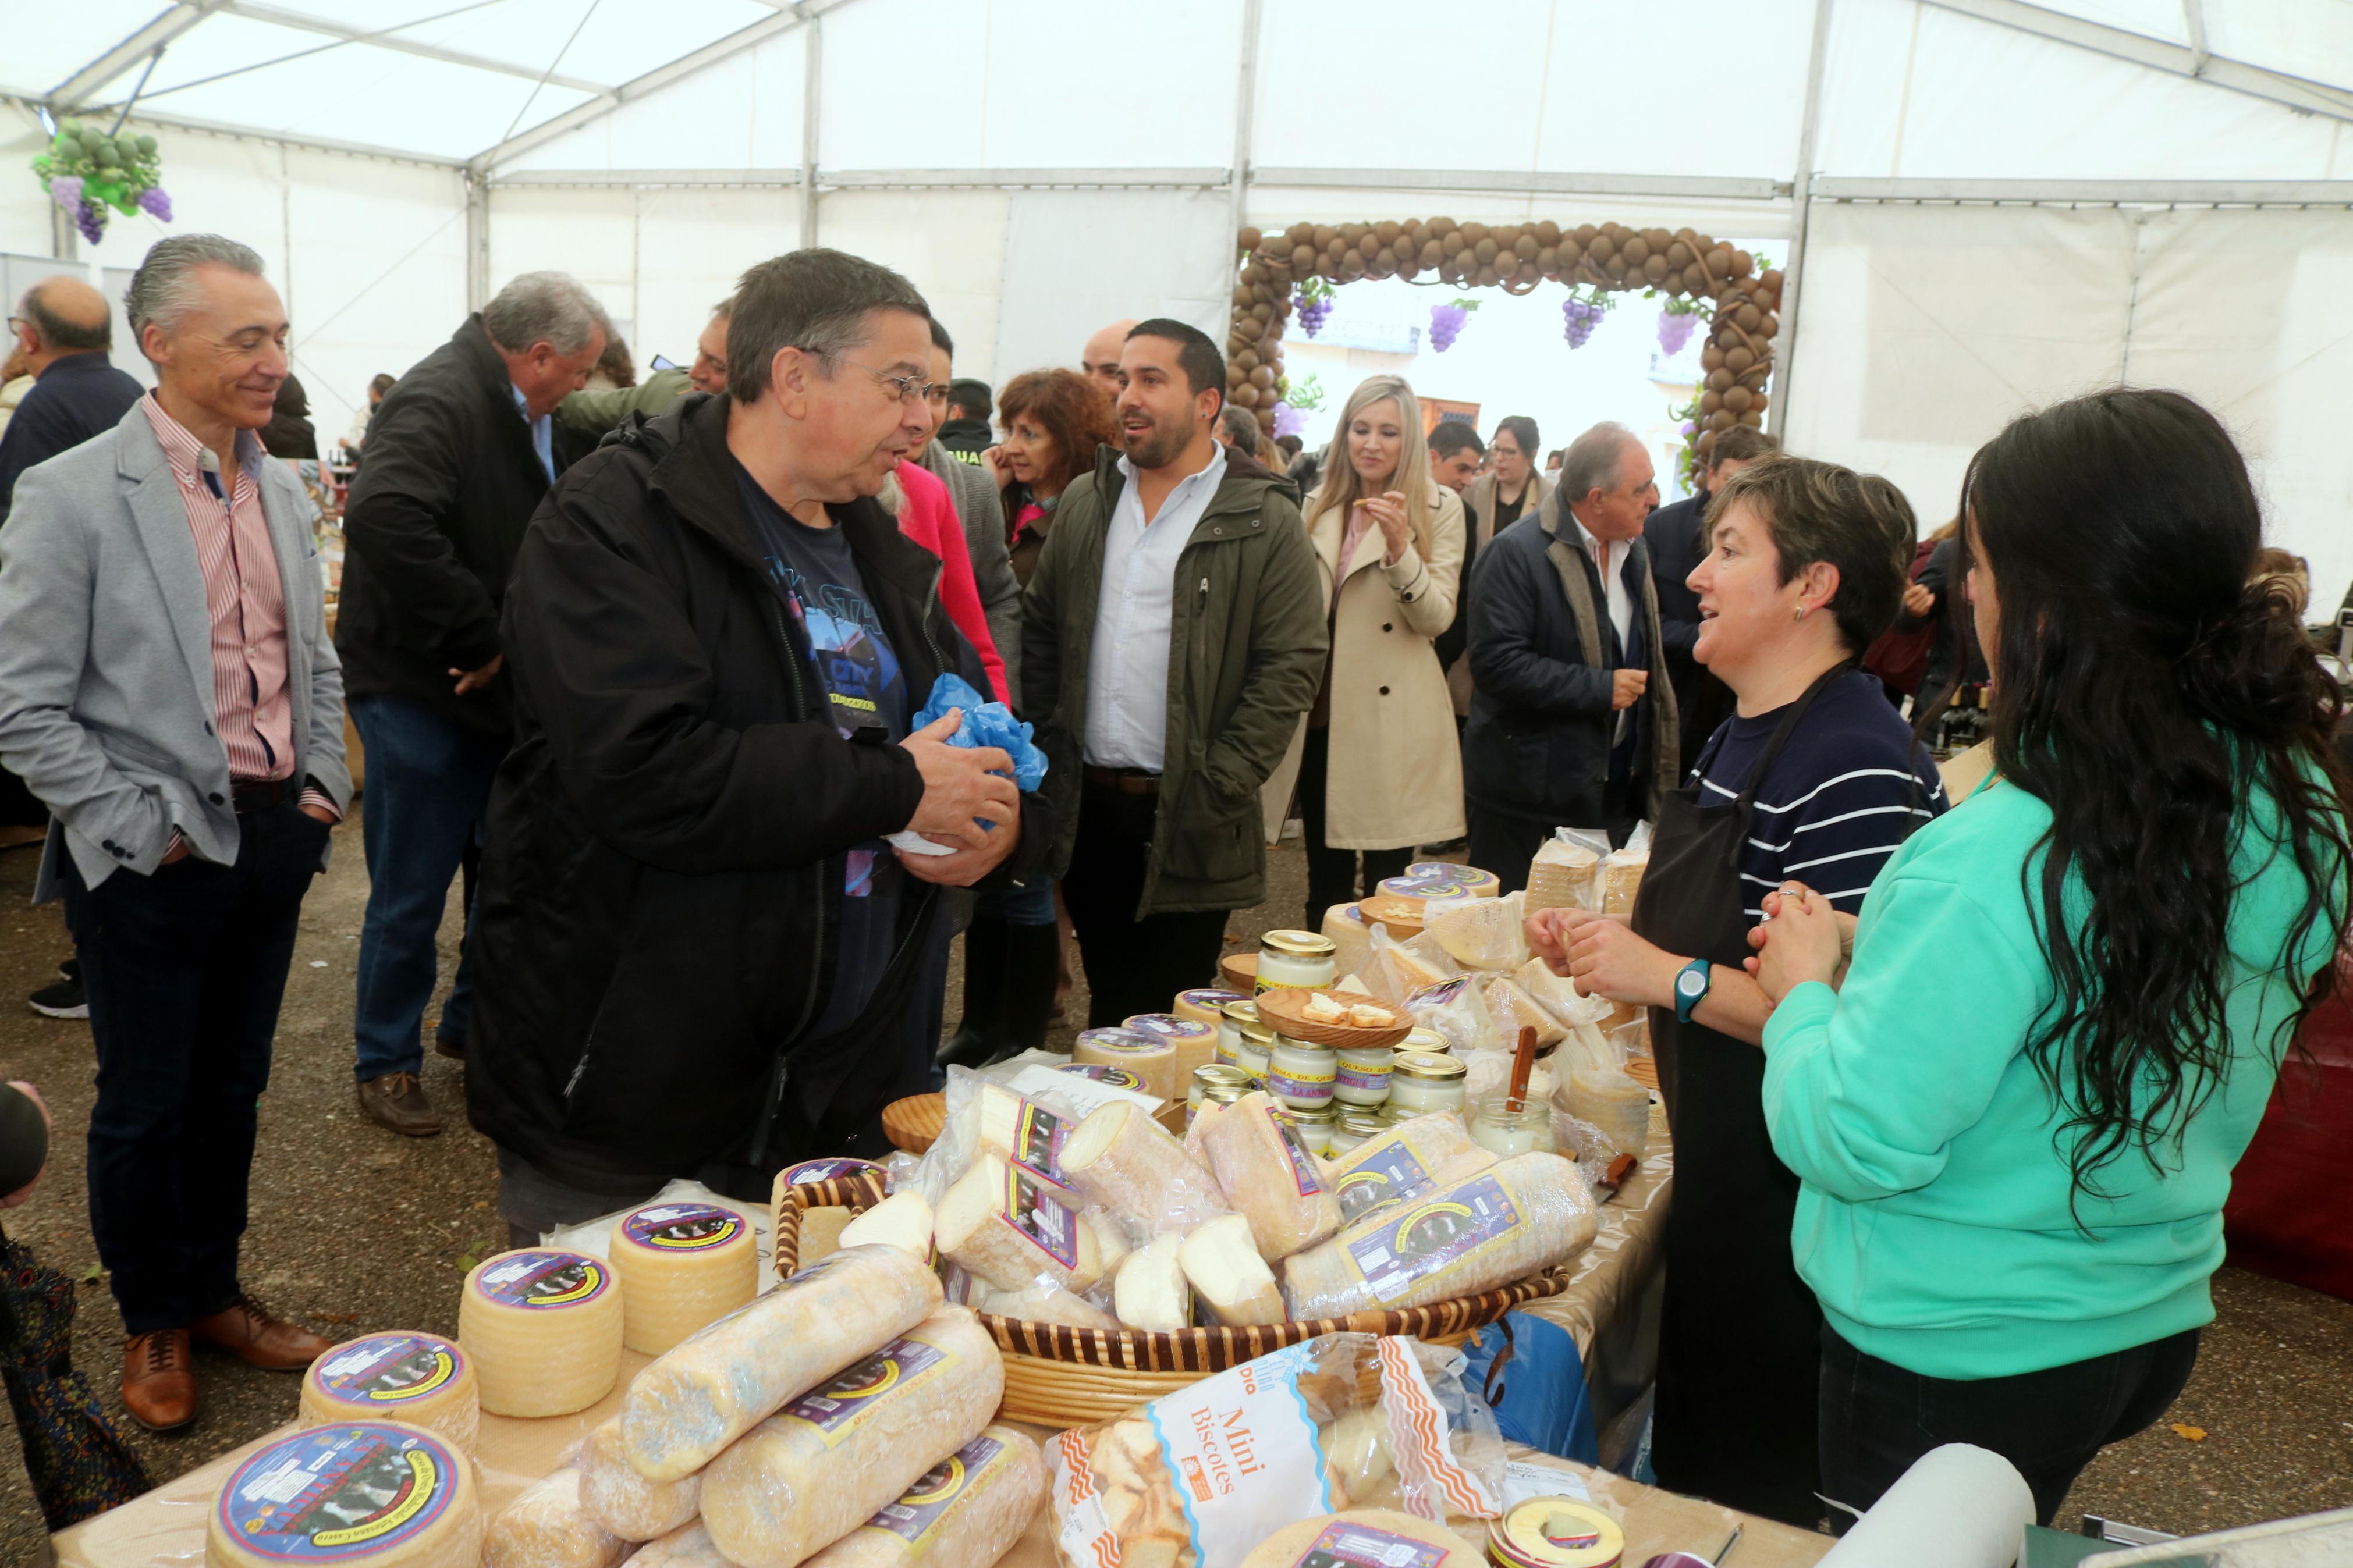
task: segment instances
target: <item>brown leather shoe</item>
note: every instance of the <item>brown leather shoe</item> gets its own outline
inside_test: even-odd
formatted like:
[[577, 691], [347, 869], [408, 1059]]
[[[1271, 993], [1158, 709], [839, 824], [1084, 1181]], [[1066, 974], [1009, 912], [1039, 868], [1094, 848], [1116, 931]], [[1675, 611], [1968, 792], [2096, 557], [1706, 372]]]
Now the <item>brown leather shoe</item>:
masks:
[[331, 1341], [273, 1317], [249, 1299], [243, 1298], [227, 1308], [195, 1322], [189, 1331], [197, 1340], [227, 1351], [256, 1366], [271, 1371], [301, 1371], [333, 1346]]
[[167, 1431], [187, 1426], [195, 1415], [195, 1393], [189, 1330], [174, 1328], [133, 1336], [126, 1342], [121, 1378], [121, 1395], [126, 1410], [139, 1424], [153, 1431]]
[[409, 1137], [431, 1137], [443, 1130], [443, 1119], [434, 1109], [416, 1074], [397, 1071], [357, 1084], [358, 1107], [367, 1117], [386, 1129]]

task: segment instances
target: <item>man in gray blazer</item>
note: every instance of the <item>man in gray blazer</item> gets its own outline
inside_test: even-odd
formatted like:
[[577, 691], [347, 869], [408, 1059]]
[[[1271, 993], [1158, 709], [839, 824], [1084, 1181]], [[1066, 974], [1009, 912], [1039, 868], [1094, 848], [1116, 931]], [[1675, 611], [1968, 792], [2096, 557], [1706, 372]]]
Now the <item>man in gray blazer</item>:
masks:
[[52, 813], [36, 899], [63, 898], [90, 1001], [98, 1072], [86, 1159], [92, 1230], [127, 1330], [122, 1395], [132, 1415], [155, 1430], [185, 1425], [195, 1415], [191, 1334], [268, 1369], [299, 1369], [331, 1347], [325, 1339], [269, 1316], [243, 1294], [237, 1269], [257, 1120], [301, 902], [351, 792], [343, 753], [341, 666], [324, 631], [322, 579], [301, 485], [258, 443], [287, 370], [285, 311], [252, 249], [217, 236], [177, 236], [151, 248], [124, 296], [128, 321], [159, 382], [111, 431], [28, 470], [17, 480], [0, 567], [0, 756]]

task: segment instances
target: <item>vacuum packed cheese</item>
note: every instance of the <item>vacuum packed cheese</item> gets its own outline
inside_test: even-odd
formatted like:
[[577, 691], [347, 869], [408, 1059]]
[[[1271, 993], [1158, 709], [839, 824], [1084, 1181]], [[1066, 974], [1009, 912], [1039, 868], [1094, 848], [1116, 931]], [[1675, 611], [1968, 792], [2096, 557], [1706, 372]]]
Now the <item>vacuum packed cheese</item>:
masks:
[[1090, 1114], [1067, 1139], [1060, 1156], [1064, 1174], [1090, 1204], [1100, 1205], [1142, 1236], [1170, 1228], [1184, 1229], [1230, 1211], [1210, 1173], [1186, 1152], [1185, 1145], [1140, 1109], [1125, 1102], [1113, 1102]]
[[1544, 841], [1533, 858], [1525, 891], [1525, 909], [1529, 914], [1553, 908], [1595, 909], [1599, 906], [1594, 885], [1599, 857], [1590, 848], [1554, 838]]
[[746, 1568], [793, 1568], [869, 1519], [985, 1428], [1003, 1394], [1003, 1363], [996, 1343], [968, 1310], [947, 1307], [848, 1370], [786, 1405], [712, 1461], [705, 1477], [702, 1510], [712, 1540], [725, 1556]]
[[1167, 1090], [1151, 1089], [1164, 1099], [1180, 1098], [1187, 1092], [1194, 1069], [1215, 1060], [1218, 1024], [1171, 1014], [1140, 1014], [1123, 1020], [1122, 1029], [1159, 1037], [1174, 1047], [1175, 1058]]
[[575, 1464], [580, 1472], [580, 1500], [586, 1511], [607, 1531], [628, 1542], [649, 1542], [681, 1528], [698, 1517], [701, 1483], [699, 1472], [673, 1481], [655, 1482], [641, 1478], [628, 1462], [619, 1418], [616, 1416], [595, 1428], [584, 1440]]
[[905, 1494], [812, 1559], [815, 1568], [910, 1568], [920, 1558], [928, 1568], [989, 1568], [1022, 1537], [1045, 1498], [1045, 1467], [1036, 1443], [1015, 1428], [994, 1425], [926, 1472]]
[[1077, 1123], [1014, 1091], [992, 1083], [982, 1083], [976, 1091], [978, 1146], [1057, 1185], [1068, 1186], [1059, 1166], [1059, 1150]]
[[1462, 1119], [1449, 1112], [1436, 1112], [1414, 1117], [1368, 1140], [1324, 1165], [1325, 1180], [1334, 1191], [1345, 1223], [1352, 1224], [1373, 1211], [1437, 1185], [1449, 1184], [1497, 1163], [1493, 1154], [1472, 1140]]
[[580, 1471], [568, 1468], [556, 1470], [523, 1491], [490, 1522], [482, 1539], [481, 1568], [615, 1568], [630, 1551], [630, 1544], [604, 1528], [582, 1505]]
[[1359, 973], [1375, 995], [1395, 1005], [1401, 1005], [1417, 993], [1451, 978], [1447, 972], [1413, 952], [1402, 944], [1388, 944], [1376, 948], [1366, 968]]
[[1567, 1037], [1567, 1030], [1549, 1010], [1538, 1005], [1514, 979], [1500, 975], [1488, 982], [1482, 998], [1500, 1036], [1515, 1046], [1523, 1027], [1534, 1027], [1537, 1050], [1550, 1050]]
[[1091, 1028], [1077, 1035], [1071, 1057], [1074, 1065], [1093, 1065], [1127, 1069], [1142, 1081], [1145, 1092], [1164, 1100], [1176, 1098], [1182, 1091], [1177, 1086], [1175, 1045], [1157, 1034], [1123, 1027]]
[[311, 1564], [364, 1563], [371, 1568], [476, 1568], [482, 1559], [483, 1531], [473, 1464], [439, 1435], [397, 1422], [377, 1421], [305, 1428], [259, 1447], [233, 1469], [209, 1510], [205, 1562], [208, 1568], [281, 1568], [290, 1562]]
[[1244, 1217], [1261, 1258], [1271, 1263], [1323, 1240], [1341, 1226], [1339, 1205], [1319, 1175], [1317, 1163], [1278, 1104], [1263, 1091], [1252, 1091], [1207, 1121], [1201, 1147], [1212, 1173], [1236, 1212]]
[[480, 1408], [498, 1415], [539, 1417], [570, 1414], [596, 1403], [611, 1391], [618, 1377], [624, 1331], [624, 1295], [610, 1264], [600, 1258], [554, 1249], [530, 1248], [503, 1253], [480, 1263], [470, 1274], [461, 1293], [459, 1341], [475, 1361]]
[[1281, 1527], [1242, 1559], [1239, 1568], [1487, 1568], [1482, 1550], [1451, 1531], [1413, 1515], [1383, 1509], [1364, 1509], [1317, 1516]]
[[457, 1342], [422, 1331], [399, 1331], [370, 1335], [335, 1346], [317, 1359], [305, 1373], [301, 1392], [299, 1421], [306, 1426], [389, 1419], [437, 1432], [470, 1456], [474, 1450], [480, 1410], [474, 1364]]
[[1041, 1282], [1015, 1292], [985, 1287], [971, 1303], [976, 1310], [1024, 1321], [1054, 1323], [1079, 1329], [1115, 1331], [1120, 1323], [1086, 1298]]
[[1509, 971], [1526, 962], [1529, 952], [1524, 933], [1520, 898], [1515, 895], [1509, 898], [1479, 898], [1428, 907], [1424, 933], [1437, 942], [1453, 960], [1470, 969], [1489, 972]]
[[1196, 1296], [1218, 1323], [1231, 1326], [1275, 1324], [1285, 1321], [1284, 1300], [1268, 1266], [1260, 1255], [1245, 1216], [1232, 1215], [1201, 1225], [1185, 1236], [1179, 1248], [1180, 1266]]
[[1334, 942], [1335, 972], [1344, 975], [1360, 973], [1369, 961], [1371, 929], [1356, 902], [1346, 902], [1329, 906], [1323, 918], [1320, 933]]
[[1293, 1318], [1338, 1317], [1361, 1310], [1396, 1310], [1492, 1289], [1560, 1263], [1589, 1245], [1599, 1226], [1594, 1201], [1574, 1163], [1555, 1154], [1530, 1152], [1499, 1162], [1490, 1168], [1365, 1215], [1326, 1243], [1285, 1260], [1287, 1293]]
[[720, 1552], [699, 1518], [657, 1540], [646, 1543], [626, 1561], [624, 1568], [737, 1568]]
[[1614, 1066], [1597, 1069], [1581, 1066], [1570, 1070], [1562, 1100], [1568, 1113], [1595, 1126], [1618, 1152], [1640, 1158], [1645, 1151], [1650, 1120], [1650, 1095], [1647, 1088]]
[[898, 1193], [857, 1217], [841, 1234], [840, 1247], [881, 1244], [898, 1247], [928, 1264], [933, 1257], [934, 1217], [931, 1205], [920, 1192], [911, 1187]]
[[1114, 1279], [1113, 1310], [1119, 1321], [1133, 1329], [1166, 1332], [1181, 1331], [1191, 1325], [1191, 1290], [1182, 1268], [1179, 1254], [1184, 1237], [1175, 1232], [1165, 1232], [1131, 1255], [1122, 1264]]
[[1620, 848], [1602, 859], [1596, 880], [1600, 893], [1600, 908], [1607, 913], [1630, 913], [1650, 858], [1649, 849]]
[[609, 1252], [621, 1288], [627, 1347], [642, 1354], [659, 1355], [709, 1323], [749, 1302], [758, 1292], [757, 1234], [748, 1216], [728, 1206], [691, 1201], [648, 1205], [625, 1215], [615, 1226]]
[[1042, 1279], [1063, 1289], [1082, 1291], [1103, 1276], [1098, 1234], [1083, 1222], [1063, 1191], [992, 1153], [983, 1153], [942, 1197], [934, 1237], [943, 1256], [999, 1289], [1018, 1291]]
[[1613, 1005], [1608, 999], [1586, 995], [1569, 977], [1554, 973], [1543, 959], [1534, 957], [1514, 973], [1513, 978], [1531, 997], [1552, 1012], [1564, 1025], [1574, 1026], [1580, 1021], [1597, 1023], [1608, 1016]]
[[894, 1247], [849, 1248], [797, 1273], [754, 1302], [704, 1330], [638, 1373], [623, 1399], [621, 1415], [628, 1461], [648, 1480], [677, 1480], [700, 1469], [718, 1452], [786, 1402], [872, 1352], [875, 1347], [923, 1321], [943, 1300], [941, 1281], [923, 1262]]

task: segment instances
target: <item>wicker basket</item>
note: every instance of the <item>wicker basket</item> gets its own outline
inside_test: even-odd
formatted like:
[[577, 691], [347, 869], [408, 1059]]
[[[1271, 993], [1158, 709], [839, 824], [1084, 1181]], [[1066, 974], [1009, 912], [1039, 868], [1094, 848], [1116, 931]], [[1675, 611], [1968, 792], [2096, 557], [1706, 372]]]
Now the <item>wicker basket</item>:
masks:
[[[1276, 1350], [1328, 1333], [1345, 1331], [1412, 1336], [1436, 1343], [1453, 1344], [1525, 1303], [1561, 1294], [1568, 1283], [1568, 1267], [1561, 1266], [1498, 1289], [1396, 1311], [1360, 1311], [1340, 1319], [1321, 1319], [1264, 1326], [1198, 1328], [1175, 1333], [1082, 1329], [977, 1313], [1002, 1352], [1006, 1380], [1001, 1418], [1064, 1428], [1110, 1420], [1161, 1396]], [[874, 1201], [868, 1188], [831, 1183], [787, 1190], [775, 1215], [775, 1267], [780, 1278], [797, 1270], [801, 1209], [836, 1202], [860, 1211]]]

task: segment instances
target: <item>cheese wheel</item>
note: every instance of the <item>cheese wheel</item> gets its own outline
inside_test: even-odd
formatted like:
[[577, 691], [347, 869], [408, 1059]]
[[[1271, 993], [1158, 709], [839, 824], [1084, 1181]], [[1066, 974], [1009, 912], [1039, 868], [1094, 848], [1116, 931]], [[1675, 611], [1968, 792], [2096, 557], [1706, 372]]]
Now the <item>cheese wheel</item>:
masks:
[[1569, 1071], [1562, 1098], [1568, 1113], [1596, 1127], [1618, 1152], [1641, 1158], [1646, 1150], [1650, 1119], [1650, 1090], [1613, 1065], [1598, 1069], [1578, 1066]]
[[1288, 1300], [1294, 1318], [1342, 1317], [1361, 1310], [1394, 1310], [1492, 1289], [1561, 1263], [1589, 1245], [1599, 1226], [1594, 1201], [1574, 1163], [1553, 1153], [1531, 1152], [1502, 1161], [1470, 1176], [1374, 1210], [1322, 1245], [1284, 1261]]
[[1596, 909], [1599, 903], [1594, 884], [1600, 856], [1588, 847], [1552, 837], [1539, 846], [1533, 858], [1525, 888], [1525, 909], [1530, 913], [1555, 908]]
[[705, 1476], [702, 1510], [712, 1540], [724, 1555], [747, 1568], [794, 1568], [898, 1499], [944, 1455], [955, 1453], [986, 1427], [1004, 1392], [1003, 1363], [996, 1343], [970, 1311], [947, 1307], [858, 1364], [785, 1406], [712, 1461]]
[[607, 1531], [632, 1542], [650, 1541], [681, 1528], [698, 1516], [701, 1484], [699, 1472], [674, 1481], [656, 1482], [644, 1479], [628, 1463], [618, 1415], [597, 1426], [583, 1441], [576, 1462], [581, 1476], [579, 1492], [582, 1506]]
[[1139, 1109], [1126, 1102], [1113, 1102], [1090, 1114], [1066, 1140], [1060, 1157], [1064, 1174], [1088, 1203], [1101, 1206], [1124, 1222], [1137, 1235], [1151, 1235], [1164, 1229], [1183, 1229], [1230, 1212], [1211, 1174], [1187, 1152], [1184, 1143]]
[[1157, 1035], [1122, 1026], [1115, 1028], [1092, 1028], [1078, 1034], [1071, 1052], [1072, 1063], [1124, 1068], [1134, 1075], [1143, 1084], [1145, 1092], [1166, 1100], [1179, 1095], [1176, 1051], [1173, 1042]]
[[1168, 1090], [1161, 1098], [1176, 1099], [1188, 1090], [1193, 1070], [1214, 1060], [1219, 1026], [1212, 1022], [1169, 1014], [1147, 1014], [1130, 1016], [1120, 1026], [1130, 1031], [1155, 1036], [1166, 1041], [1174, 1048], [1175, 1059]]
[[920, 1557], [929, 1568], [989, 1568], [1023, 1536], [1046, 1497], [1044, 1461], [1035, 1442], [1014, 1427], [991, 1426], [923, 1476], [902, 1496], [812, 1559], [816, 1568], [910, 1568]]
[[1229, 1326], [1269, 1325], [1286, 1321], [1285, 1302], [1271, 1270], [1259, 1253], [1246, 1217], [1233, 1214], [1198, 1226], [1184, 1237], [1178, 1251], [1180, 1266], [1198, 1301], [1218, 1323]]
[[398, 1331], [371, 1335], [335, 1346], [317, 1359], [303, 1375], [298, 1421], [305, 1426], [390, 1419], [438, 1433], [469, 1456], [474, 1452], [480, 1409], [474, 1363], [455, 1342], [420, 1331]]
[[749, 1302], [758, 1292], [757, 1232], [747, 1216], [732, 1208], [698, 1201], [648, 1205], [625, 1215], [615, 1226], [609, 1253], [622, 1287], [626, 1347], [644, 1354], [659, 1355], [707, 1324]]
[[1243, 993], [1221, 988], [1198, 988], [1180, 993], [1174, 1000], [1170, 1012], [1176, 1016], [1207, 1024], [1214, 1033], [1222, 1021], [1224, 1005], [1232, 1002], [1248, 999]]
[[1424, 861], [1409, 864], [1405, 874], [1409, 878], [1425, 878], [1443, 879], [1461, 887], [1473, 898], [1490, 899], [1498, 897], [1502, 891], [1500, 879], [1494, 873], [1462, 864], [1440, 861]]
[[629, 1552], [631, 1544], [606, 1530], [582, 1505], [580, 1470], [569, 1468], [557, 1469], [519, 1494], [508, 1507], [491, 1521], [482, 1539], [481, 1568], [615, 1568]]
[[1369, 963], [1371, 928], [1356, 902], [1334, 904], [1324, 911], [1320, 933], [1335, 943], [1335, 972], [1344, 975], [1356, 974]]
[[797, 1264], [804, 1268], [828, 1258], [839, 1248], [841, 1236], [857, 1216], [854, 1211], [845, 1206], [830, 1205], [803, 1210], [799, 1220]]
[[738, 1568], [721, 1553], [699, 1518], [657, 1540], [647, 1543], [627, 1560], [624, 1568]]
[[701, 1468], [726, 1446], [787, 1402], [923, 1320], [944, 1300], [940, 1279], [926, 1266], [895, 1247], [863, 1247], [843, 1250], [792, 1276], [748, 1306], [710, 1326], [638, 1373], [623, 1399], [621, 1416], [628, 1462], [649, 1480], [675, 1481]]
[[1242, 1557], [1238, 1568], [1486, 1568], [1482, 1549], [1448, 1529], [1410, 1514], [1383, 1509], [1364, 1509], [1318, 1516], [1282, 1526]]
[[896, 1194], [857, 1217], [841, 1234], [840, 1246], [894, 1245], [929, 1265], [933, 1257], [934, 1219], [932, 1207], [921, 1193], [912, 1187]]
[[1324, 1239], [1341, 1227], [1339, 1204], [1320, 1177], [1317, 1163], [1275, 1100], [1263, 1091], [1251, 1091], [1208, 1123], [1201, 1143], [1210, 1169], [1236, 1212], [1245, 1217], [1261, 1257], [1271, 1263]]
[[1083, 1223], [1065, 1193], [991, 1153], [984, 1153], [942, 1198], [934, 1236], [941, 1253], [973, 1275], [1003, 1290], [1020, 1290], [1041, 1279], [1066, 1290], [1083, 1291], [1103, 1273], [1098, 1233]]
[[605, 1258], [541, 1247], [501, 1253], [477, 1265], [464, 1283], [459, 1308], [459, 1342], [475, 1359], [480, 1409], [501, 1416], [537, 1417], [571, 1414], [600, 1401], [617, 1382], [624, 1333], [623, 1290]]
[[1597, 879], [1601, 896], [1600, 906], [1605, 913], [1630, 913], [1642, 878], [1647, 869], [1650, 851], [1621, 848], [1602, 858]]
[[1540, 1005], [1510, 976], [1498, 976], [1489, 982], [1482, 999], [1500, 1034], [1515, 1047], [1523, 1026], [1535, 1028], [1536, 1050], [1546, 1051], [1563, 1042], [1568, 1032], [1549, 1010]]
[[372, 1568], [474, 1568], [481, 1560], [483, 1531], [474, 1465], [438, 1434], [396, 1422], [357, 1422], [309, 1428], [268, 1443], [235, 1467], [215, 1499], [208, 1516], [205, 1561], [208, 1568], [281, 1568], [290, 1562], [311, 1564], [364, 1563]]
[[1175, 1333], [1189, 1328], [1191, 1321], [1191, 1290], [1183, 1272], [1179, 1256], [1183, 1237], [1169, 1231], [1153, 1238], [1147, 1246], [1132, 1253], [1122, 1264], [1114, 1279], [1113, 1310], [1119, 1321], [1135, 1330]]

